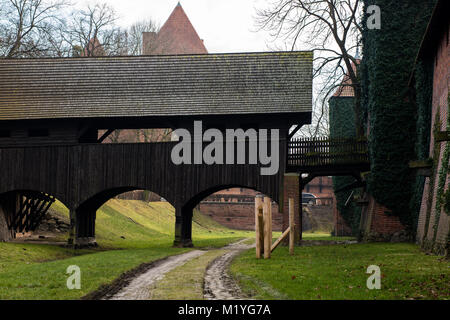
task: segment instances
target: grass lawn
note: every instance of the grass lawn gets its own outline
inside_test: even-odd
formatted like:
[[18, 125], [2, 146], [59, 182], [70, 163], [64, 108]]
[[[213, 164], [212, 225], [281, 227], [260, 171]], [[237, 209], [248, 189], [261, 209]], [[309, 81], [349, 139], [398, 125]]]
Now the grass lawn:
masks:
[[[56, 246], [39, 244], [0, 243], [0, 299], [77, 299], [97, 289], [100, 285], [110, 283], [124, 272], [146, 263], [172, 255], [188, 251], [189, 249], [173, 248], [175, 215], [172, 207], [166, 202], [149, 203], [114, 199], [105, 204], [97, 213], [96, 234], [100, 249], [74, 250]], [[193, 225], [193, 241], [197, 248], [211, 247], [216, 248], [252, 235], [252, 233], [231, 230], [223, 227], [207, 217], [195, 211]], [[78, 265], [81, 270], [81, 290], [68, 290], [66, 286], [67, 277], [66, 270], [69, 265]], [[58, 201], [53, 207], [58, 215], [68, 217], [67, 209]]]
[[[231, 267], [231, 272], [238, 280], [244, 291], [258, 299], [450, 299], [450, 262], [445, 260], [441, 257], [425, 255], [415, 244], [374, 243], [370, 244], [336, 245], [330, 246], [296, 247], [294, 256], [289, 256], [287, 247], [280, 247], [275, 250], [270, 260], [256, 260], [254, 250], [250, 250], [235, 259]], [[381, 290], [369, 290], [366, 286], [367, 279], [370, 275], [365, 273], [369, 265], [378, 265], [381, 270]]]

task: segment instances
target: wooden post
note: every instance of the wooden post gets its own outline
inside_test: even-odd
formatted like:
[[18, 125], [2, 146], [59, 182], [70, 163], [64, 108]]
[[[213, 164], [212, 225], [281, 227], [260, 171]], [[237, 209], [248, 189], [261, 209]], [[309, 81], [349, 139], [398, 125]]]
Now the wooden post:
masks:
[[260, 251], [260, 256], [264, 255], [264, 227], [263, 208], [263, 201], [261, 198], [261, 205], [259, 208], [258, 214], [259, 228], [259, 233]]
[[299, 235], [299, 244], [301, 244], [302, 238], [302, 227], [303, 211], [302, 196], [303, 186], [302, 175], [300, 172], [299, 177], [299, 226], [298, 224], [299, 231], [298, 229]]
[[273, 233], [272, 231], [273, 227], [272, 210], [272, 202], [270, 198], [268, 198], [268, 204], [269, 222], [269, 240], [270, 246], [272, 246], [273, 240]]
[[256, 259], [260, 259], [263, 252], [263, 240], [264, 242], [263, 227], [264, 223], [263, 218], [263, 196], [258, 194], [255, 198], [255, 226], [256, 248]]
[[271, 255], [271, 239], [270, 235], [271, 227], [271, 218], [270, 214], [271, 208], [271, 203], [270, 198], [266, 197], [264, 199], [263, 213], [264, 219], [264, 259], [269, 259]]
[[289, 236], [289, 251], [290, 255], [293, 255], [294, 253], [295, 230], [294, 210], [294, 199], [290, 198], [289, 199], [289, 227], [290, 231]]

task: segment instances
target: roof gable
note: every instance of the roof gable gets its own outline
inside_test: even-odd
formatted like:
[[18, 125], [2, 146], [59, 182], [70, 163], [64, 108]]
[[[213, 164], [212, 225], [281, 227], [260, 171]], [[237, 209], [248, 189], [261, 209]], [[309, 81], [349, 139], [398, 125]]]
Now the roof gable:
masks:
[[[347, 71], [340, 86], [338, 88], [333, 95], [333, 97], [354, 97], [354, 88], [352, 85], [352, 81]], [[357, 69], [356, 65], [352, 61], [352, 67], [353, 71], [356, 75]], [[356, 59], [356, 63], [359, 65], [361, 61], [360, 59]]]
[[156, 36], [151, 54], [173, 55], [178, 54], [207, 54], [208, 52], [182, 7], [179, 3], [169, 17]]

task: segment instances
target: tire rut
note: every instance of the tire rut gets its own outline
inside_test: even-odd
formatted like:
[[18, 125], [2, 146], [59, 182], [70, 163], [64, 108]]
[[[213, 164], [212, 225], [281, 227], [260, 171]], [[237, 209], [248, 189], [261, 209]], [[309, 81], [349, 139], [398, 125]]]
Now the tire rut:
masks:
[[234, 300], [249, 299], [242, 292], [234, 279], [229, 275], [229, 267], [233, 259], [244, 250], [251, 249], [255, 245], [247, 245], [242, 242], [249, 240], [246, 239], [222, 248], [230, 251], [212, 261], [206, 270], [204, 281], [204, 298], [207, 300]]

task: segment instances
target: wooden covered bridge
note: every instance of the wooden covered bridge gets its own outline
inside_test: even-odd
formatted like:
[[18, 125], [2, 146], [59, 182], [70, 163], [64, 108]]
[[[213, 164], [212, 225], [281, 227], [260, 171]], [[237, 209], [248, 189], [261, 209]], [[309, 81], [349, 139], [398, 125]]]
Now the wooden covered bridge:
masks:
[[[294, 125], [300, 126], [310, 123], [312, 103], [312, 52], [266, 53], [123, 57], [0, 60], [0, 219], [11, 233], [33, 230], [56, 197], [69, 208], [72, 228], [71, 243], [82, 246], [95, 243], [95, 212], [108, 200], [123, 192], [141, 189], [153, 191], [168, 200], [176, 209], [175, 245], [191, 246], [192, 209], [205, 197], [221, 189], [237, 186], [254, 189], [280, 202], [285, 172], [302, 172], [307, 163], [302, 162], [298, 149], [288, 130]], [[105, 135], [99, 138], [99, 130], [106, 130], [106, 135], [118, 129], [183, 128], [194, 134], [193, 123], [201, 120], [204, 128], [216, 128], [222, 132], [228, 129], [278, 129], [279, 170], [274, 175], [261, 175], [262, 164], [174, 164], [170, 153], [177, 142], [121, 144], [102, 144]], [[273, 145], [273, 139], [269, 138], [268, 145]], [[246, 151], [251, 147], [246, 140]]]

